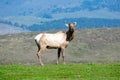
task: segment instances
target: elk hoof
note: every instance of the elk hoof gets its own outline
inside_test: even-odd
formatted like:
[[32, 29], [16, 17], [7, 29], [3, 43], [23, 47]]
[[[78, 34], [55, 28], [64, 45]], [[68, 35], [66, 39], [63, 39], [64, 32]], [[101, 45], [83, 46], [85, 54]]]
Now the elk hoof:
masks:
[[42, 63], [39, 65], [44, 66], [44, 64]]
[[58, 65], [59, 63], [57, 60], [56, 64]]

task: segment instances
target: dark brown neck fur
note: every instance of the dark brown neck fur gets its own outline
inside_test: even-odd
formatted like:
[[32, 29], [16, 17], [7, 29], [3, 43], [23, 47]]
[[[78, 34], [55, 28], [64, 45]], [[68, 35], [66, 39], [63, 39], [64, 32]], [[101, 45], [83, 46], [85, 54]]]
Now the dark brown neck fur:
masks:
[[67, 41], [71, 41], [74, 37], [74, 31], [67, 30], [69, 31], [66, 32], [67, 38], [66, 39]]

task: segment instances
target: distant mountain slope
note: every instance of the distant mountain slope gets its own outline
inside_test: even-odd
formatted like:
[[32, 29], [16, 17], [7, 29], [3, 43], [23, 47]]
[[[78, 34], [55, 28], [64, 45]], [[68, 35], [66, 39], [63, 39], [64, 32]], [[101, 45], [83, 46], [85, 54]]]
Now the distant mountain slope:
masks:
[[[66, 62], [69, 63], [105, 63], [120, 62], [120, 28], [115, 28], [113, 29], [84, 29], [76, 30], [75, 33], [75, 37], [70, 43], [68, 47], [67, 47], [65, 51], [66, 57]], [[0, 64], [39, 64], [38, 58], [36, 54], [37, 52], [37, 47], [34, 41], [34, 37], [39, 33], [20, 33], [22, 34], [4, 35], [0, 35]], [[47, 64], [55, 64], [57, 57], [57, 50], [52, 49], [50, 50], [46, 50], [42, 56], [43, 61]], [[50, 31], [53, 33], [55, 33], [54, 32]], [[56, 32], [58, 31], [54, 31]], [[61, 62], [61, 59], [60, 60]]]
[[[12, 30], [13, 29], [13, 33], [16, 30], [15, 27], [21, 29], [25, 31], [42, 31], [53, 30], [57, 30], [66, 29], [65, 23], [66, 25], [66, 23], [77, 22], [77, 26], [76, 29], [83, 28], [118, 28], [116, 27], [120, 28], [120, 19], [110, 19], [94, 18], [67, 18], [55, 20], [56, 19], [44, 19], [36, 17], [11, 17], [9, 18], [5, 18], [0, 20], [0, 23], [5, 24], [10, 26], [14, 26], [14, 28], [12, 28], [11, 27], [11, 32]], [[5, 30], [9, 32], [9, 27], [8, 30]], [[0, 31], [2, 31], [3, 27], [1, 30], [0, 28]], [[7, 33], [6, 31], [5, 33]]]
[[21, 28], [9, 25], [1, 23], [0, 24], [0, 35], [7, 34], [12, 34], [24, 32], [30, 32], [28, 30], [24, 30]]
[[[14, 33], [14, 31], [19, 32], [18, 29], [21, 31], [20, 29], [24, 30], [37, 31], [49, 30], [60, 29], [65, 29], [64, 26], [65, 23], [74, 22], [78, 22], [78, 28], [101, 28], [105, 27], [109, 28], [114, 27], [120, 27], [120, 0], [73, 0], [52, 0], [50, 3], [50, 0], [1, 0], [0, 3], [0, 23], [7, 25], [16, 27], [17, 29], [17, 30], [13, 28], [10, 27], [12, 32]], [[9, 33], [9, 29], [5, 28], [6, 30], [5, 33]], [[0, 30], [2, 30], [3, 27], [1, 27]]]
[[[98, 18], [101, 17], [110, 18], [108, 17], [113, 18], [118, 18], [120, 19], [119, 15], [120, 13], [120, 0], [73, 0], [75, 1], [71, 0], [59, 0], [61, 1], [56, 0], [52, 0], [52, 3], [47, 0], [11, 0], [13, 1], [9, 0], [2, 0], [0, 3], [0, 15], [1, 17], [5, 16], [3, 17], [10, 16], [34, 16], [46, 18], [52, 18], [55, 16], [53, 15], [65, 13], [67, 14], [68, 13], [73, 13], [73, 18], [76, 14], [76, 12], [78, 12], [77, 15], [82, 15], [79, 17], [89, 17], [89, 14], [92, 12], [93, 14], [91, 14], [92, 18], [96, 18], [94, 16], [94, 14], [96, 14], [98, 15], [96, 15]], [[88, 15], [84, 14], [86, 12]], [[105, 13], [104, 14], [101, 15], [101, 13]], [[56, 16], [56, 18], [58, 17], [60, 16]], [[63, 15], [62, 15], [62, 16], [66, 17]], [[108, 15], [103, 15], [106, 14]], [[100, 13], [98, 14], [97, 13]]]
[[77, 22], [76, 30], [77, 29], [81, 28], [79, 29], [90, 28], [88, 29], [93, 28], [120, 28], [120, 19], [107, 19], [93, 18], [72, 18], [66, 19], [67, 18], [64, 19], [54, 20], [46, 22], [44, 22], [44, 23], [40, 25], [38, 24], [34, 24], [31, 26], [27, 27], [28, 30], [33, 31], [42, 31], [47, 30], [45, 31], [50, 30], [58, 30], [65, 29], [68, 28], [64, 25], [67, 23]]

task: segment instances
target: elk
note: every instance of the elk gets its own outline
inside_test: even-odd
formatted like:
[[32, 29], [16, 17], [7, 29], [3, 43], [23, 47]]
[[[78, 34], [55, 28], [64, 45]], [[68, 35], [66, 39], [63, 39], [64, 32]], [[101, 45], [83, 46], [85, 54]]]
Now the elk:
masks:
[[38, 48], [38, 53], [37, 54], [39, 61], [42, 66], [44, 65], [41, 59], [41, 56], [43, 52], [44, 52], [46, 48], [49, 49], [58, 49], [58, 53], [57, 62], [56, 61], [57, 65], [59, 62], [60, 54], [62, 53], [63, 64], [65, 64], [65, 52], [64, 54], [65, 49], [68, 45], [71, 40], [73, 40], [74, 37], [75, 27], [77, 23], [75, 21], [74, 23], [66, 24], [65, 25], [70, 28], [67, 30], [69, 31], [65, 32], [59, 31], [59, 32], [52, 34], [54, 33], [42, 33], [38, 34], [35, 38], [35, 42]]

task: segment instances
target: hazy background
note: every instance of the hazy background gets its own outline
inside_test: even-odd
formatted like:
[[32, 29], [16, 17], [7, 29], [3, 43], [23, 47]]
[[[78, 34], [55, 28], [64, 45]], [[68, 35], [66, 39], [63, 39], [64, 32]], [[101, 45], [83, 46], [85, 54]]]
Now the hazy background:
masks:
[[[76, 30], [75, 33], [75, 37], [74, 39], [66, 49], [65, 51], [66, 55], [66, 59], [67, 63], [107, 63], [120, 62], [120, 0], [0, 0], [0, 64], [37, 64], [39, 63], [36, 55], [37, 51], [37, 47], [34, 41], [34, 37], [39, 33], [43, 31], [53, 33], [58, 31], [59, 30], [66, 31], [67, 27], [64, 24], [66, 23], [77, 22]], [[45, 63], [53, 63], [55, 64], [57, 56], [57, 50], [46, 50], [42, 58], [43, 59]], [[20, 33], [21, 34], [16, 34], [16, 33]]]
[[23, 32], [39, 31], [52, 30], [64, 29], [67, 28], [63, 25], [66, 23], [74, 22], [75, 21], [78, 23], [77, 28], [101, 28], [108, 27], [106, 28], [120, 27], [120, 0], [59, 0], [61, 1], [55, 0], [11, 0], [1, 0], [0, 3], [0, 34], [14, 33]]

